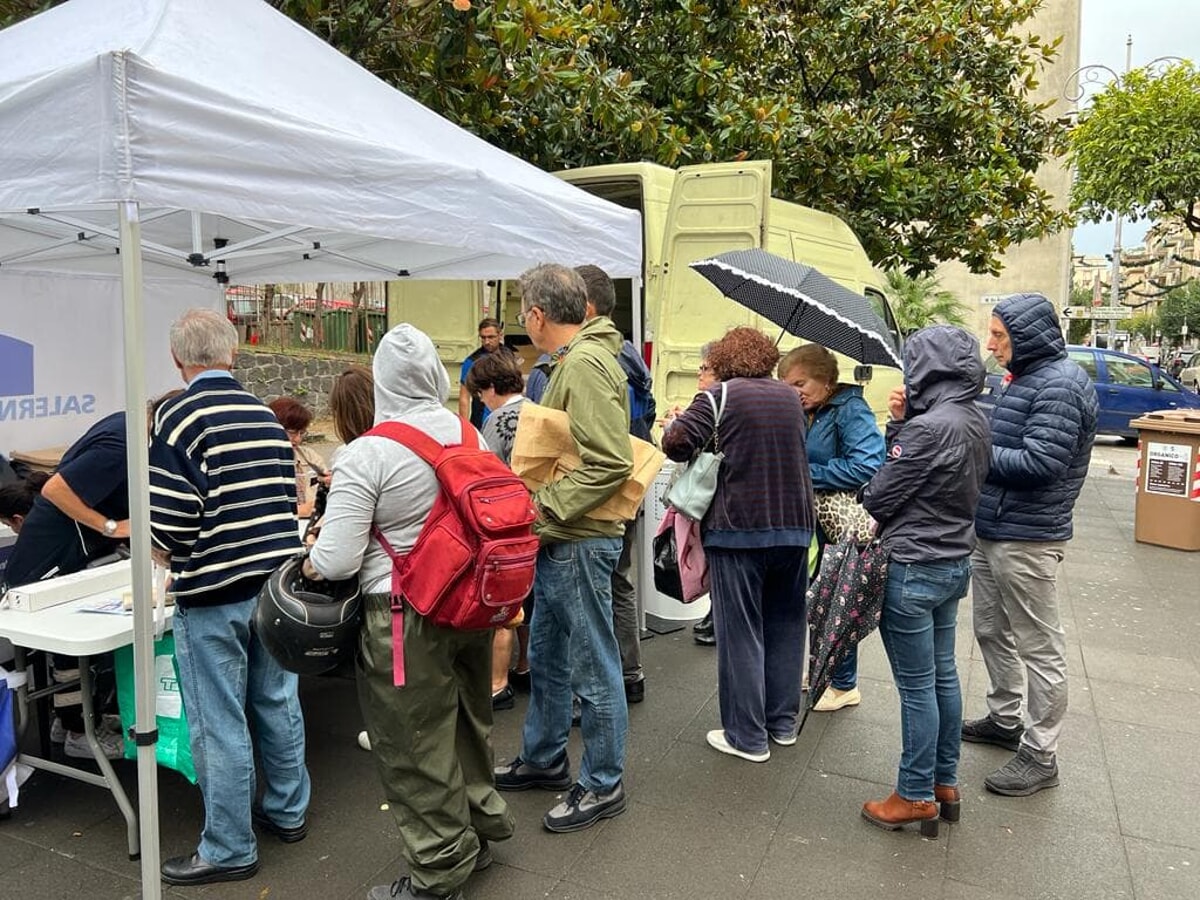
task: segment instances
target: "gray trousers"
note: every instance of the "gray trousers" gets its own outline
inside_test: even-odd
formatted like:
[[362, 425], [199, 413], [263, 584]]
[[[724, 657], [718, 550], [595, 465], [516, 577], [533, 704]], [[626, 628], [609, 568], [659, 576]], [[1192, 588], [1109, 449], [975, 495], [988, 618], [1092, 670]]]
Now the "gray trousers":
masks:
[[636, 589], [631, 577], [632, 547], [640, 528], [640, 518], [625, 523], [621, 554], [611, 579], [613, 618], [614, 631], [619, 647], [624, 682], [629, 683], [639, 681], [644, 677], [640, 648], [640, 625], [637, 607]]
[[1061, 625], [1056, 588], [1057, 569], [1064, 556], [1065, 542], [1031, 542], [979, 540], [971, 559], [974, 631], [989, 675], [988, 709], [993, 719], [1006, 728], [1027, 724], [1021, 744], [1042, 762], [1048, 762], [1054, 757], [1068, 705], [1068, 689], [1064, 631]]

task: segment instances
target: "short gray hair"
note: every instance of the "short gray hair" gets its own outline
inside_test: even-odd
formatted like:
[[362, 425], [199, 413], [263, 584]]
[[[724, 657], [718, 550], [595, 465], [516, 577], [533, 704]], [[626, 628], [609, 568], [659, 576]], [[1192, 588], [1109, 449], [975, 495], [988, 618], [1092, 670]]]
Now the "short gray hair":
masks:
[[215, 310], [200, 308], [192, 308], [184, 312], [172, 325], [170, 331], [170, 349], [181, 365], [191, 367], [212, 367], [231, 366], [238, 341], [238, 333], [228, 318]]
[[558, 324], [582, 324], [586, 318], [587, 290], [583, 278], [573, 269], [560, 265], [546, 263], [528, 270], [521, 275], [519, 281], [522, 299], [522, 307], [525, 312], [535, 306], [541, 309], [548, 321]]

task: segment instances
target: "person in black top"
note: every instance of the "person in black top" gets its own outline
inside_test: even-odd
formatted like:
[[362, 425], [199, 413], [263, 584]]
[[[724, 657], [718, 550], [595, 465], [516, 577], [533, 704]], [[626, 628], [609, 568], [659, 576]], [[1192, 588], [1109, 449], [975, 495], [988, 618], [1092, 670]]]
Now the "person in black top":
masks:
[[[115, 413], [99, 421], [66, 451], [53, 475], [46, 481], [23, 520], [4, 575], [8, 587], [18, 586], [79, 571], [95, 560], [112, 554], [129, 536], [129, 511], [124, 412]], [[62, 728], [65, 754], [88, 759], [93, 755], [83, 735], [84, 728], [78, 693], [56, 693], [55, 706]], [[124, 755], [120, 734], [101, 729], [96, 734], [107, 756], [117, 759]], [[77, 677], [77, 660], [55, 655], [55, 680], [65, 683]]]
[[468, 419], [476, 429], [481, 429], [488, 416], [489, 412], [480, 399], [471, 395], [467, 387], [467, 378], [472, 367], [477, 360], [487, 354], [499, 352], [515, 357], [513, 351], [503, 344], [503, 325], [496, 318], [485, 318], [479, 323], [478, 334], [481, 346], [471, 353], [462, 364], [460, 372], [460, 388], [458, 402], [458, 413], [463, 419]]

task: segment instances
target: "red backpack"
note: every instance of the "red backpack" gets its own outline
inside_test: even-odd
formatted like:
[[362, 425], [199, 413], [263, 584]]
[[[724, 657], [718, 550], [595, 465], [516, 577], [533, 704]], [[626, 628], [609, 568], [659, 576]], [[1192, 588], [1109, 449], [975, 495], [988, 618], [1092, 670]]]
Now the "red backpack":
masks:
[[495, 454], [480, 448], [475, 429], [463, 420], [462, 444], [444, 446], [411, 426], [393, 422], [379, 424], [365, 434], [390, 438], [409, 448], [433, 468], [441, 490], [412, 550], [407, 555], [397, 555], [377, 527], [372, 532], [392, 561], [393, 633], [395, 684], [403, 684], [402, 601], [438, 626], [461, 630], [487, 629], [507, 625], [518, 613], [533, 585], [539, 541], [531, 531], [537, 515], [525, 485]]

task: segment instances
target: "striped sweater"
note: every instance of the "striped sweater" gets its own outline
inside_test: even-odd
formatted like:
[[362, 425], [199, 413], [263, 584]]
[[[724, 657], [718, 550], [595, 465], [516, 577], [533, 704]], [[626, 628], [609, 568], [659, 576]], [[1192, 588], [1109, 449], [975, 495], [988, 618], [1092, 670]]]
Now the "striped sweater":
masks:
[[296, 522], [295, 462], [292, 447], [274, 414], [228, 374], [206, 375], [194, 379], [184, 393], [164, 403], [156, 414], [149, 457], [152, 535], [155, 544], [170, 553], [176, 600], [182, 606], [209, 606], [244, 599], [284, 560], [301, 551]]

